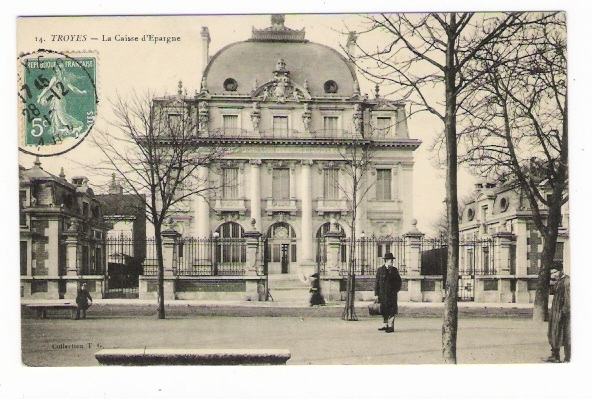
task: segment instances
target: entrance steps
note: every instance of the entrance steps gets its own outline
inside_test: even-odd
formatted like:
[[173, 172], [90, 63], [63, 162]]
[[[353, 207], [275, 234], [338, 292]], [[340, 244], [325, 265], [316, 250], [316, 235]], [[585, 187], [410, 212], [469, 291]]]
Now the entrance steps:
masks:
[[307, 281], [303, 281], [299, 275], [289, 274], [270, 274], [268, 277], [268, 287], [274, 302], [291, 302], [304, 304], [308, 304], [310, 297], [309, 289], [311, 284]]

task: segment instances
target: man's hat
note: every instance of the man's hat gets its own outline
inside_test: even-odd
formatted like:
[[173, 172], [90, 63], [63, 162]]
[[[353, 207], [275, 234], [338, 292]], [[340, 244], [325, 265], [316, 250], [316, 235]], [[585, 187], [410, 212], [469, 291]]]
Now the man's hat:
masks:
[[564, 268], [563, 263], [564, 262], [558, 261], [553, 261], [552, 265], [551, 266], [550, 270], [554, 270], [563, 271]]
[[383, 259], [388, 260], [393, 260], [395, 259], [392, 253], [388, 252], [384, 255]]

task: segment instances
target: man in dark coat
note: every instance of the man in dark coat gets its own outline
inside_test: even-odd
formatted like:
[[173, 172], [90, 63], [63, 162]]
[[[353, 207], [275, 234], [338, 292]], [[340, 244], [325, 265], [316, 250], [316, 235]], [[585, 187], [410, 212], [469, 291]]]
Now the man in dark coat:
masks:
[[83, 283], [80, 289], [78, 290], [76, 298], [77, 309], [76, 320], [80, 320], [80, 315], [81, 309], [83, 314], [83, 319], [87, 318], [86, 317], [86, 311], [92, 303], [92, 298], [90, 294], [87, 289], [87, 284]]
[[564, 361], [569, 363], [571, 355], [571, 334], [570, 311], [570, 277], [564, 273], [562, 262], [554, 262], [551, 271], [551, 278], [555, 283], [555, 290], [548, 325], [548, 338], [551, 348], [551, 356], [544, 361], [557, 363], [560, 362], [560, 347], [564, 346]]
[[394, 256], [390, 253], [385, 253], [384, 258], [384, 265], [377, 269], [375, 288], [375, 294], [380, 305], [380, 310], [385, 326], [378, 329], [387, 333], [394, 333], [394, 323], [395, 315], [398, 314], [398, 308], [397, 297], [398, 293], [401, 288], [402, 281], [398, 270], [393, 266], [394, 262]]

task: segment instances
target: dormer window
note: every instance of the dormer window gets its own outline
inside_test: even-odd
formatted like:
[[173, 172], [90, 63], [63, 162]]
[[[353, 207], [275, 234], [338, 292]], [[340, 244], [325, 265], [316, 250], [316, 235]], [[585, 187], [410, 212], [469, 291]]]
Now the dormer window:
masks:
[[179, 130], [181, 126], [181, 115], [179, 114], [169, 114], [168, 117], [168, 126], [170, 130], [175, 132]]
[[391, 118], [389, 117], [377, 117], [377, 125], [378, 135], [381, 136], [387, 136], [390, 131], [391, 125]]

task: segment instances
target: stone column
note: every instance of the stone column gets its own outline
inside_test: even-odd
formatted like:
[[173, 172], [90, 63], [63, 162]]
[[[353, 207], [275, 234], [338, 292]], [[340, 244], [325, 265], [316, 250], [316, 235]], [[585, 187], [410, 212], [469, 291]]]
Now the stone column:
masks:
[[407, 248], [406, 261], [406, 269], [408, 278], [408, 285], [409, 301], [414, 302], [423, 302], [423, 297], [421, 287], [421, 241], [424, 236], [416, 227], [417, 223], [417, 219], [412, 219], [411, 223], [413, 227], [411, 231], [403, 235], [405, 239], [405, 243]]
[[498, 285], [499, 303], [513, 303], [513, 294], [511, 290], [511, 280], [509, 277], [511, 273], [511, 261], [510, 257], [512, 246], [515, 245], [515, 235], [510, 232], [503, 230], [492, 235], [498, 249], [499, 259], [495, 259], [497, 266], [496, 274], [502, 276], [509, 276], [506, 278], [500, 277]]
[[[202, 239], [210, 237], [210, 222], [209, 217], [210, 209], [207, 199], [199, 195], [196, 195], [195, 219], [196, 227], [195, 232], [197, 237]], [[197, 169], [197, 180], [196, 184], [205, 188], [208, 184], [208, 166], [199, 166]], [[207, 193], [203, 194], [207, 196]]]
[[403, 207], [399, 210], [403, 211], [403, 216], [402, 225], [405, 230], [412, 223], [411, 217], [414, 213], [413, 206], [413, 163], [409, 162], [400, 165], [398, 169], [397, 180], [401, 180], [403, 185], [404, 189], [398, 193], [398, 201]]
[[251, 193], [250, 197], [251, 203], [251, 218], [255, 220], [255, 224], [254, 229], [257, 231], [261, 231], [261, 187], [261, 159], [254, 159], [250, 161], [251, 173]]
[[312, 160], [301, 160], [302, 167], [301, 182], [300, 186], [302, 194], [301, 205], [301, 232], [302, 258], [300, 262], [300, 271], [302, 276], [307, 277], [314, 273], [316, 264], [313, 255], [313, 235], [312, 220], [313, 216], [312, 201]]
[[47, 262], [48, 276], [59, 276], [59, 220], [48, 220], [48, 226], [47, 230], [48, 243], [47, 247], [48, 255]]
[[161, 232], [162, 238], [162, 242], [164, 277], [164, 298], [168, 300], [175, 300], [174, 283], [174, 269], [173, 271], [175, 257], [174, 252], [176, 249], [176, 244], [177, 240], [180, 236], [180, 234], [174, 230], [169, 228]]

